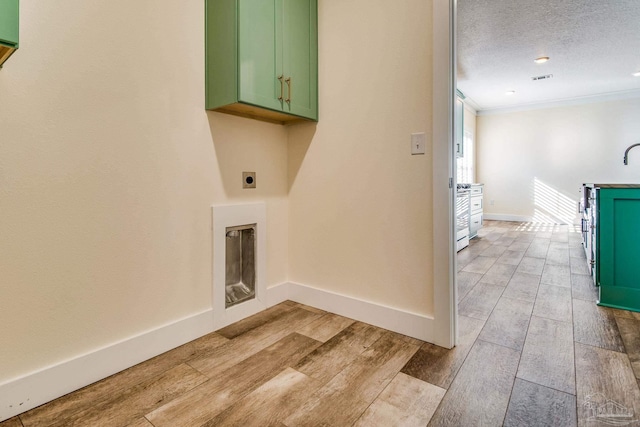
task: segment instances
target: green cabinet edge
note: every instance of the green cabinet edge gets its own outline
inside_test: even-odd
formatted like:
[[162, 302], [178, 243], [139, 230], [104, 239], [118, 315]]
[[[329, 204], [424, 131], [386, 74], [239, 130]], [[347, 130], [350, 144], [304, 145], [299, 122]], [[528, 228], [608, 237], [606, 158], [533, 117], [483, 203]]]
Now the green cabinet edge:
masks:
[[[238, 49], [237, 20], [237, 0], [205, 0], [205, 109], [213, 109], [238, 101]], [[216, 40], [226, 40], [226, 43], [217, 43]]]
[[619, 247], [615, 241], [615, 227], [625, 227], [626, 231], [630, 231], [626, 224], [615, 224], [614, 216], [615, 212], [614, 205], [616, 200], [636, 200], [640, 202], [640, 189], [604, 188], [599, 188], [597, 195], [597, 246], [596, 250], [597, 272], [596, 282], [599, 287], [599, 300], [597, 305], [633, 311], [640, 311], [640, 290], [615, 282], [616, 252], [620, 250], [634, 254], [640, 261], [640, 239], [632, 239], [637, 243], [627, 247]]
[[19, 45], [19, 0], [0, 0], [0, 44], [12, 48], [17, 49]]
[[19, 45], [19, 0], [0, 0], [0, 69], [5, 61], [18, 49]]

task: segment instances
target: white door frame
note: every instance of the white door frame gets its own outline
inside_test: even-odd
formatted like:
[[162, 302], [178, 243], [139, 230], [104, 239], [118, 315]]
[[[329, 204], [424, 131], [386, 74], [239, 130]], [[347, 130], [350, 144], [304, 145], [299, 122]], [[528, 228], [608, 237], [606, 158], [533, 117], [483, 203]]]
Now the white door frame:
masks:
[[433, 0], [433, 97], [432, 101], [433, 133], [433, 216], [434, 316], [438, 331], [437, 344], [450, 348], [456, 344], [458, 335], [457, 320], [456, 251], [454, 204], [455, 200], [455, 159], [453, 147], [454, 135], [454, 114], [456, 79], [455, 72], [455, 22], [456, 0]]

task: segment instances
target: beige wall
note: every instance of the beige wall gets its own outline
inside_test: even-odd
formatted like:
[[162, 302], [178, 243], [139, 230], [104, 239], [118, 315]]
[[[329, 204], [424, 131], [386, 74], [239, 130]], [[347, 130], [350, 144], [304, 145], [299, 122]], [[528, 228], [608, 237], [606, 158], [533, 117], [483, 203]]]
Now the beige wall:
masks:
[[572, 222], [576, 219], [576, 204], [579, 198], [579, 186], [585, 182], [598, 182], [637, 183], [640, 178], [640, 151], [631, 151], [629, 166], [623, 166], [623, 153], [629, 145], [640, 142], [640, 99], [623, 100], [500, 114], [478, 116], [478, 180], [485, 183], [485, 214], [507, 215]]
[[[267, 201], [267, 285], [271, 287], [287, 280], [424, 315], [433, 313], [431, 118], [431, 2], [412, 0], [398, 4], [382, 1], [319, 2], [320, 46], [320, 123], [285, 127], [204, 111], [204, 13], [202, 1], [156, 0], [93, 2], [66, 0], [51, 2], [21, 1], [21, 47], [0, 72], [0, 237], [0, 337], [0, 384], [211, 308], [211, 205]], [[427, 155], [410, 156], [410, 133], [427, 132]], [[241, 190], [241, 171], [257, 171], [257, 190]]]
[[475, 136], [477, 126], [476, 123], [477, 114], [475, 110], [471, 108], [468, 104], [465, 103], [464, 108], [464, 119], [463, 123], [465, 131], [469, 131]]
[[[0, 382], [49, 366], [211, 307], [211, 205], [260, 200], [267, 201], [268, 229], [268, 286], [286, 281], [288, 233], [287, 129], [283, 127], [204, 111], [204, 10], [203, 1], [151, 0], [90, 2], [75, 0], [48, 2], [22, 0], [21, 5], [21, 47], [0, 71], [0, 310]], [[241, 190], [241, 171], [257, 171], [257, 190]]]
[[[290, 223], [290, 281], [420, 314], [431, 314], [433, 310], [432, 244], [431, 93], [431, 2], [413, 0], [397, 3], [380, 0], [354, 0], [345, 2], [319, 1], [320, 120], [318, 124], [292, 128], [289, 136]], [[425, 131], [429, 138], [426, 156], [410, 156], [410, 134]]]

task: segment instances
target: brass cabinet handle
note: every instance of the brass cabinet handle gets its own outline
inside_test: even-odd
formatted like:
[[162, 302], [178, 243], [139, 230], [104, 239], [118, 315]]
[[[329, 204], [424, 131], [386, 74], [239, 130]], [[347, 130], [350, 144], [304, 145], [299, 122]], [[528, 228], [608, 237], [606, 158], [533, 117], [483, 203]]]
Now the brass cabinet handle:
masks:
[[292, 94], [292, 81], [291, 77], [289, 77], [284, 81], [287, 83], [288, 87], [288, 96], [285, 100], [285, 102], [289, 103], [291, 102]]
[[284, 86], [283, 77], [285, 76], [281, 75], [278, 78], [278, 79], [280, 82], [280, 95], [278, 98], [279, 101], [282, 101], [283, 99]]

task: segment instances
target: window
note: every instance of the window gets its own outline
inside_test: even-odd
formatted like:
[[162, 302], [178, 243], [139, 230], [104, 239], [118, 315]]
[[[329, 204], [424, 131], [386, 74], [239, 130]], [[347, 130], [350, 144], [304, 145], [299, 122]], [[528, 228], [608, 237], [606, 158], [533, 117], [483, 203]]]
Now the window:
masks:
[[474, 169], [474, 160], [475, 156], [474, 151], [474, 145], [473, 134], [471, 131], [465, 130], [463, 140], [464, 145], [463, 150], [464, 156], [457, 158], [457, 183], [471, 183], [475, 182]]

